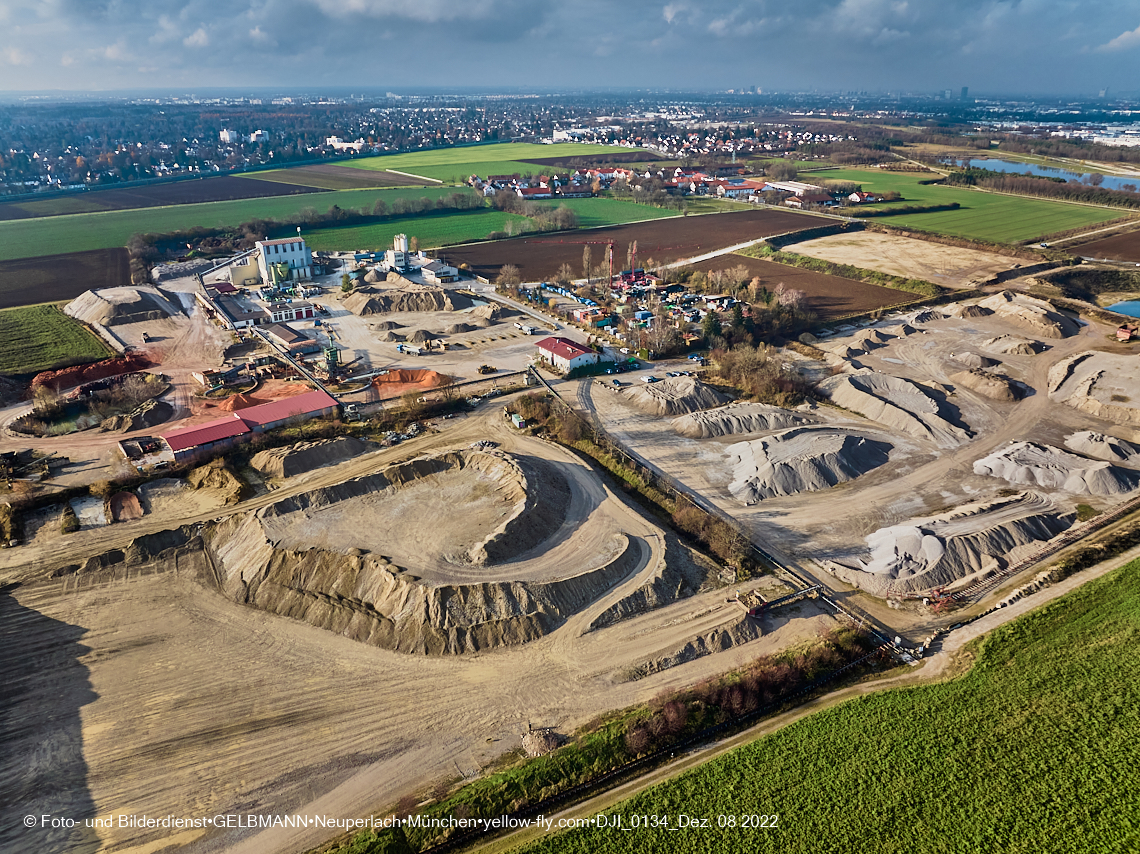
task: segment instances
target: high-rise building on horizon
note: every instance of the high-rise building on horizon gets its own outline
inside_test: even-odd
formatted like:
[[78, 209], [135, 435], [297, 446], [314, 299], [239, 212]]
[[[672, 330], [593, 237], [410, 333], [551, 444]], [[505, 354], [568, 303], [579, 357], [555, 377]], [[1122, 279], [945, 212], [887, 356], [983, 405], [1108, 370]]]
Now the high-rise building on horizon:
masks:
[[966, 86], [961, 87], [960, 100], [965, 102], [968, 98], [969, 87]]

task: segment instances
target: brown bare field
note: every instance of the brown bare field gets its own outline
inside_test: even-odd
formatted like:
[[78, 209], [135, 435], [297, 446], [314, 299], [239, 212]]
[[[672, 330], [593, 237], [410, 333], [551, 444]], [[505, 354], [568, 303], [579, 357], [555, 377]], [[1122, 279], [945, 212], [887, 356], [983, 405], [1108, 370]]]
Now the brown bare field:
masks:
[[1071, 251], [1084, 257], [1122, 261], [1128, 261], [1140, 263], [1140, 230], [1138, 230], [1105, 238], [1070, 248]]
[[910, 302], [920, 298], [918, 295], [768, 261], [730, 253], [692, 265], [696, 269], [704, 271], [723, 270], [742, 265], [747, 268], [751, 276], [758, 276], [770, 291], [780, 283], [807, 293], [810, 306], [823, 321]]
[[[554, 277], [563, 263], [568, 264], [581, 276], [583, 242], [600, 243], [615, 242], [614, 270], [620, 269], [624, 263], [626, 248], [633, 241], [637, 240], [639, 261], [643, 263], [650, 258], [659, 263], [679, 260], [770, 236], [825, 224], [819, 218], [797, 213], [767, 210], [751, 210], [739, 212], [685, 217], [676, 217], [550, 236], [529, 236], [487, 243], [464, 245], [449, 248], [446, 254], [448, 262], [454, 264], [466, 263], [478, 275], [493, 279], [504, 264], [513, 264], [519, 268], [524, 281], [548, 280]], [[595, 265], [605, 260], [605, 245], [593, 245], [590, 250]]]
[[130, 284], [129, 256], [125, 248], [115, 248], [6, 261], [0, 261], [0, 309], [73, 299], [88, 289], [125, 286]]
[[424, 182], [407, 176], [387, 171], [372, 171], [341, 166], [334, 164], [316, 164], [314, 165], [263, 172], [247, 176], [262, 183], [288, 185], [297, 185], [329, 190], [383, 188], [421, 186]]
[[917, 278], [950, 288], [963, 287], [974, 281], [981, 281], [999, 272], [1010, 269], [1018, 260], [996, 254], [972, 249], [949, 246], [913, 238], [864, 231], [851, 234], [835, 235], [806, 241], [787, 247], [787, 251], [840, 264], [845, 264], [908, 278]]
[[47, 217], [68, 214], [138, 209], [142, 208], [292, 195], [324, 191], [322, 187], [272, 183], [267, 181], [255, 181], [248, 177], [222, 176], [129, 188], [99, 190], [46, 199], [6, 202], [0, 205], [0, 221]]

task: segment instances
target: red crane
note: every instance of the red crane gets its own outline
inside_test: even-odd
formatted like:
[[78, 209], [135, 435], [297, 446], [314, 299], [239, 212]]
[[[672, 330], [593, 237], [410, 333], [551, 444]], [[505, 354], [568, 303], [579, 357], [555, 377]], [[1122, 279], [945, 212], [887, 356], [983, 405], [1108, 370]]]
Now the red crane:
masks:
[[[605, 245], [609, 248], [607, 252], [609, 269], [609, 284], [612, 285], [613, 281], [613, 256], [615, 241], [609, 240], [588, 240], [539, 239], [535, 240], [524, 241], [530, 243], [573, 244], [583, 245], [584, 244], [592, 244]], [[590, 276], [587, 270], [587, 278]]]

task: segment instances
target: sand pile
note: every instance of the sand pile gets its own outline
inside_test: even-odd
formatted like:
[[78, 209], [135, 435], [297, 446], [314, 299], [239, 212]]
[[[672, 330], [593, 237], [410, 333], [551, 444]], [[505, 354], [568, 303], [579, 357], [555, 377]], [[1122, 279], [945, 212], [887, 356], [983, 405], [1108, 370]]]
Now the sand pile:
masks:
[[639, 383], [622, 391], [628, 402], [642, 411], [652, 415], [680, 415], [724, 405], [729, 400], [726, 396], [691, 376], [669, 377], [657, 383]]
[[679, 434], [695, 438], [710, 438], [730, 435], [765, 432], [809, 423], [813, 420], [783, 408], [759, 403], [733, 403], [726, 406], [687, 414], [674, 419], [671, 426]]
[[117, 522], [133, 521], [142, 518], [144, 514], [138, 497], [130, 492], [119, 492], [110, 497], [110, 507], [113, 520]]
[[1013, 497], [965, 505], [946, 513], [880, 529], [866, 537], [868, 555], [850, 564], [831, 564], [837, 576], [878, 596], [911, 592], [923, 592], [988, 574], [1014, 563], [1069, 527], [1074, 519], [1071, 515], [1063, 515], [1050, 500], [1040, 494], [1023, 492]]
[[404, 335], [389, 331], [380, 339], [383, 341], [388, 343], [403, 342], [407, 340]]
[[371, 328], [380, 331], [392, 330], [402, 328], [402, 325], [394, 321], [388, 320], [386, 321], [381, 321], [370, 324]]
[[1049, 370], [1048, 383], [1050, 398], [1097, 417], [1120, 424], [1140, 426], [1140, 359], [1133, 355], [1086, 351], [1060, 361]]
[[[500, 306], [492, 303], [493, 304], [482, 305], [476, 306], [470, 310], [469, 315], [472, 317], [488, 321], [497, 321], [503, 313]], [[482, 325], [490, 325], [488, 324], [479, 324]]]
[[434, 340], [438, 340], [441, 336], [426, 330], [416, 330], [411, 336], [409, 340], [413, 343], [422, 343]]
[[853, 335], [850, 341], [838, 344], [831, 348], [831, 352], [845, 358], [850, 358], [859, 356], [883, 346], [895, 337], [884, 330], [876, 329], [864, 329]]
[[1000, 364], [999, 360], [989, 358], [976, 353], [966, 352], [965, 353], [951, 354], [951, 358], [969, 368], [974, 368], [978, 369], [992, 367]]
[[[358, 287], [342, 301], [345, 308], [357, 315], [363, 316], [391, 312], [417, 312], [456, 311], [468, 308], [473, 304], [470, 298], [452, 291], [448, 291], [435, 287], [416, 284], [398, 277], [405, 284], [399, 288], [374, 287], [370, 286]], [[394, 274], [388, 274], [390, 284]]]
[[363, 279], [366, 283], [373, 284], [380, 282], [384, 278], [378, 268], [372, 268], [364, 275]]
[[319, 467], [340, 462], [374, 450], [377, 446], [372, 443], [352, 437], [339, 437], [335, 439], [296, 444], [285, 448], [272, 449], [259, 452], [251, 460], [251, 467], [267, 476], [280, 478], [298, 475]]
[[452, 378], [432, 370], [420, 369], [399, 369], [389, 371], [373, 378], [372, 383], [379, 395], [381, 400], [399, 396], [404, 393], [411, 390], [428, 390], [442, 387], [448, 385], [452, 382]]
[[163, 319], [181, 313], [179, 307], [155, 286], [129, 286], [86, 291], [64, 307], [65, 313], [85, 323], [110, 326]]
[[1014, 335], [1005, 334], [983, 341], [979, 346], [984, 349], [1009, 355], [1035, 355], [1046, 348], [1040, 342]]
[[458, 323], [450, 326], [445, 330], [447, 334], [453, 335], [466, 333], [474, 331], [480, 327], [466, 323]]
[[995, 314], [1004, 319], [1023, 326], [1041, 337], [1059, 339], [1075, 335], [1079, 330], [1079, 324], [1073, 319], [1059, 312], [1052, 303], [1020, 293], [1003, 291], [979, 302], [979, 306], [991, 309]]
[[1140, 487], [1140, 472], [1128, 470], [1104, 461], [1094, 461], [1062, 450], [1050, 445], [1031, 442], [1015, 442], [974, 463], [974, 473], [1004, 479], [1013, 484], [1058, 489], [1077, 495], [1122, 495]]
[[166, 422], [173, 414], [174, 410], [171, 404], [158, 400], [152, 400], [147, 402], [134, 412], [110, 417], [100, 423], [99, 430], [103, 432], [126, 432], [153, 427]]
[[1130, 467], [1140, 468], [1140, 447], [1116, 437], [1091, 431], [1081, 431], [1066, 437], [1065, 446], [1080, 454], [1097, 459]]
[[728, 489], [736, 499], [747, 505], [753, 505], [766, 498], [824, 489], [852, 480], [888, 461], [891, 444], [849, 432], [826, 428], [793, 428], [766, 438], [733, 444], [726, 449], [732, 461], [733, 479]]
[[917, 329], [905, 322], [900, 324], [884, 327], [882, 328], [882, 332], [887, 335], [897, 338], [904, 338], [917, 333]]
[[819, 384], [818, 390], [838, 405], [858, 413], [891, 429], [904, 432], [917, 438], [933, 441], [941, 447], [954, 447], [971, 437], [971, 432], [952, 423], [943, 416], [941, 406], [930, 394], [911, 381], [889, 375], [863, 371], [829, 378]]
[[225, 398], [218, 404], [217, 409], [227, 412], [235, 412], [239, 410], [266, 403], [271, 401], [264, 400], [245, 393], [238, 393]]
[[959, 372], [950, 375], [949, 379], [954, 383], [969, 389], [987, 398], [1003, 402], [1014, 402], [1025, 396], [1022, 388], [1006, 377], [977, 368]]
[[[519, 560], [562, 528], [571, 505], [571, 490], [557, 466], [495, 452], [465, 450], [445, 453], [397, 464], [377, 473], [285, 499], [254, 512], [233, 515], [205, 533], [225, 593], [235, 600], [270, 612], [299, 619], [364, 643], [412, 654], [458, 654], [529, 641], [546, 634], [629, 575], [642, 559], [642, 547], [623, 535], [616, 537], [610, 557], [599, 565], [556, 580], [450, 583], [436, 566], [455, 565], [460, 573], [471, 573], [471, 568], [501, 565]], [[463, 509], [462, 525], [423, 526], [424, 500]], [[425, 582], [393, 562], [407, 557], [407, 568], [436, 577]], [[382, 518], [389, 524], [361, 525], [361, 518]]]
[[966, 319], [986, 317], [995, 314], [993, 310], [987, 307], [976, 304], [955, 303], [946, 307], [946, 316]]
[[193, 470], [188, 474], [186, 480], [189, 486], [194, 489], [210, 489], [220, 491], [226, 504], [234, 504], [246, 497], [250, 491], [248, 485], [238, 477], [225, 461], [221, 459], [215, 459], [209, 463]]
[[924, 324], [944, 319], [945, 315], [940, 312], [930, 309], [921, 309], [910, 317], [910, 323], [915, 323]]
[[128, 354], [83, 365], [79, 365], [52, 371], [44, 371], [35, 376], [31, 384], [31, 390], [44, 386], [58, 390], [100, 379], [116, 376], [141, 370], [151, 365], [150, 360], [141, 353], [133, 352]]

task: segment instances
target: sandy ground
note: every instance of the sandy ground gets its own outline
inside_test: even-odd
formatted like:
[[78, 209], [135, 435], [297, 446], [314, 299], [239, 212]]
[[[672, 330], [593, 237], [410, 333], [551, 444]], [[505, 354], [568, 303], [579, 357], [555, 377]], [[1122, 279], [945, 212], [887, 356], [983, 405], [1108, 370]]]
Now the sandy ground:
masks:
[[983, 280], [998, 272], [1010, 269], [1018, 262], [1014, 259], [987, 252], [943, 245], [916, 239], [864, 231], [848, 235], [837, 235], [814, 239], [795, 244], [788, 250], [799, 254], [895, 275], [922, 279], [949, 288], [967, 287], [970, 283]]
[[[172, 571], [81, 589], [74, 580], [29, 583], [0, 598], [7, 635], [3, 660], [11, 719], [37, 722], [6, 732], [0, 849], [153, 851], [152, 843], [177, 844], [184, 851], [295, 852], [330, 837], [328, 830], [169, 832], [98, 829], [87, 840], [21, 828], [21, 815], [43, 811], [101, 817], [114, 813], [191, 816], [238, 812], [302, 812], [354, 817], [379, 809], [414, 786], [459, 773], [475, 774], [505, 750], [516, 747], [529, 722], [569, 730], [601, 712], [647, 699], [666, 687], [683, 685], [825, 631], [835, 621], [812, 602], [770, 616], [763, 638], [727, 652], [708, 656], [635, 682], [622, 681], [622, 672], [648, 659], [673, 652], [694, 636], [740, 619], [742, 607], [715, 590], [599, 631], [582, 634], [595, 616], [642, 582], [661, 546], [660, 529], [594, 481], [602, 499], [594, 512], [650, 547], [639, 570], [550, 635], [525, 646], [465, 657], [419, 658], [368, 647], [311, 626], [237, 605]], [[452, 420], [448, 431], [291, 479], [278, 490], [213, 514], [253, 508], [285, 495], [374, 470], [397, 459], [490, 436], [511, 452], [528, 451], [586, 469], [556, 447], [519, 436], [494, 415]], [[0, 583], [43, 577], [45, 567], [117, 546], [157, 525], [156, 518], [148, 518], [75, 535], [81, 538], [0, 552]], [[63, 745], [58, 756], [29, 764], [47, 742]], [[19, 664], [43, 660], [45, 670], [21, 671]]]

